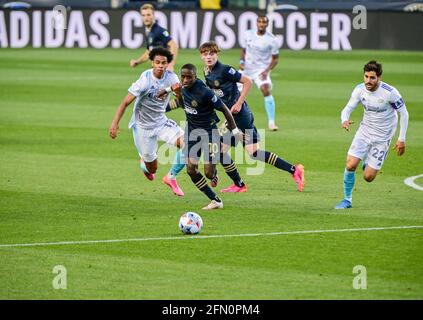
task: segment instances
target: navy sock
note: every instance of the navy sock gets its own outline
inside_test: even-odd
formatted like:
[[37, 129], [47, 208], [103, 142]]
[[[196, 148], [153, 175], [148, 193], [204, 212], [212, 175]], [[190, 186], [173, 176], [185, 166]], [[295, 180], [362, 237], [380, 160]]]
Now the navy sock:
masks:
[[202, 192], [211, 200], [216, 200], [217, 202], [221, 202], [221, 200], [216, 194], [209, 186], [205, 178], [202, 174], [198, 172], [194, 175], [190, 177], [192, 181], [198, 189]]
[[243, 187], [245, 184], [240, 176], [239, 172], [236, 166], [236, 165], [231, 158], [228, 153], [221, 153], [220, 161], [226, 173], [231, 179], [234, 183], [236, 185], [239, 187]]
[[275, 167], [288, 172], [292, 174], [295, 172], [295, 166], [287, 162], [274, 153], [266, 151], [260, 150], [255, 151], [251, 156], [252, 159], [257, 160], [268, 163], [269, 164], [275, 166]]

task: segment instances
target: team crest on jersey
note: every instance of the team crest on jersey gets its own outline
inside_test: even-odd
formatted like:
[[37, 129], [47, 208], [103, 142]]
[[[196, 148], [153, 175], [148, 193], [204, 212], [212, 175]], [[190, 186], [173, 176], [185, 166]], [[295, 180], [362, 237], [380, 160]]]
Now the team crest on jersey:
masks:
[[191, 106], [194, 108], [198, 107], [198, 105], [197, 101], [193, 100], [191, 102]]
[[216, 81], [215, 79], [214, 84], [215, 87], [219, 87], [220, 85], [220, 83], [217, 79]]
[[222, 90], [220, 89], [212, 89], [216, 96], [220, 97], [221, 99], [224, 95], [224, 94]]
[[167, 37], [169, 36], [168, 30], [167, 32], [166, 29], [163, 33], [164, 36]]

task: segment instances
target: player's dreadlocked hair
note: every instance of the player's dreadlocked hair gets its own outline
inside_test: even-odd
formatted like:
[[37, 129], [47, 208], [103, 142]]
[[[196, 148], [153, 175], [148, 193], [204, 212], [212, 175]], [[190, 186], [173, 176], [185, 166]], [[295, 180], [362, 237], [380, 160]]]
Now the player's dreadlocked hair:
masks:
[[205, 52], [219, 53], [221, 51], [218, 45], [213, 41], [203, 43], [200, 47], [199, 50], [201, 54]]
[[378, 77], [382, 75], [383, 70], [382, 69], [382, 64], [379, 63], [374, 60], [370, 61], [364, 66], [364, 72], [368, 72], [372, 71], [375, 72]]
[[152, 49], [149, 53], [149, 58], [152, 62], [154, 59], [156, 55], [157, 57], [157, 55], [166, 57], [168, 63], [172, 62], [173, 58], [173, 54], [167, 49], [159, 47]]

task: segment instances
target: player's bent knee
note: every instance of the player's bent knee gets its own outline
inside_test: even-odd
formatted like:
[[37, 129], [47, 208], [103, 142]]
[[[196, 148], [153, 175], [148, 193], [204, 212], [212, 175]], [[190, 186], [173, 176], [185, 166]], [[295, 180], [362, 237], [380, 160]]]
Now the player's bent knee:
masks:
[[376, 175], [366, 175], [365, 173], [364, 178], [364, 180], [368, 182], [372, 182], [376, 177]]
[[196, 166], [194, 165], [188, 165], [187, 168], [187, 172], [189, 176], [195, 176], [198, 172], [198, 170]]
[[215, 174], [214, 175], [214, 170], [205, 170], [205, 172], [204, 172], [206, 177], [209, 179], [213, 179]]
[[347, 164], [346, 167], [347, 170], [350, 171], [356, 171], [357, 167], [358, 166], [352, 166]]

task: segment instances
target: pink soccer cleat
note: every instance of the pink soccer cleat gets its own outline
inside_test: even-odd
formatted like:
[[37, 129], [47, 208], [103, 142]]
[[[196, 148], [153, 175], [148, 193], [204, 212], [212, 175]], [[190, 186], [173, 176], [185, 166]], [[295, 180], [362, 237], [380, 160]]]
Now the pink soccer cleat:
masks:
[[220, 191], [220, 192], [225, 193], [238, 193], [247, 192], [247, 186], [245, 185], [241, 187], [238, 186], [234, 184], [229, 187], [221, 190]]
[[175, 195], [180, 196], [184, 196], [184, 192], [181, 189], [177, 183], [176, 179], [170, 179], [167, 174], [166, 176], [163, 177], [162, 181], [171, 188]]
[[292, 176], [294, 180], [297, 185], [299, 193], [300, 192], [302, 192], [305, 184], [304, 170], [304, 166], [302, 164], [299, 164], [295, 165], [295, 171], [293, 175]]
[[151, 173], [146, 173], [148, 172], [143, 171], [144, 174], [147, 179], [151, 181], [155, 180], [155, 175]]

